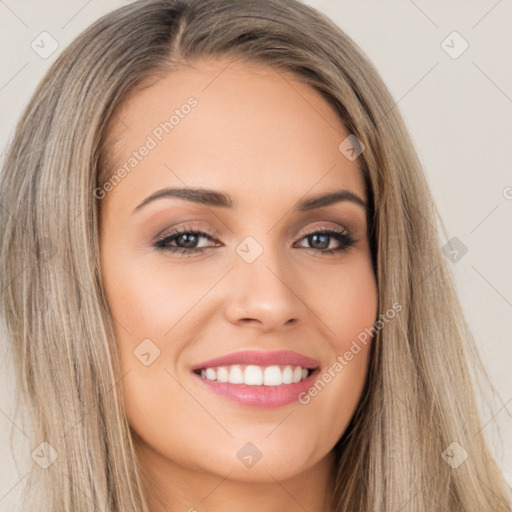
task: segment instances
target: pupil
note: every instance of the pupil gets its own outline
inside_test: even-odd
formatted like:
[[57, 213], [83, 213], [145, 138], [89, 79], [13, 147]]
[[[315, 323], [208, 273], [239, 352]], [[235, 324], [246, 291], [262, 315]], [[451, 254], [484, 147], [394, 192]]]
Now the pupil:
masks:
[[[315, 234], [311, 236], [311, 243], [314, 248], [327, 248], [329, 245], [328, 241], [329, 237], [329, 235], [323, 234]], [[321, 239], [321, 241], [317, 240]]]
[[[193, 234], [183, 234], [177, 239], [178, 245], [187, 248], [193, 248], [193, 247], [197, 242], [197, 236]], [[179, 243], [180, 239], [184, 243]]]

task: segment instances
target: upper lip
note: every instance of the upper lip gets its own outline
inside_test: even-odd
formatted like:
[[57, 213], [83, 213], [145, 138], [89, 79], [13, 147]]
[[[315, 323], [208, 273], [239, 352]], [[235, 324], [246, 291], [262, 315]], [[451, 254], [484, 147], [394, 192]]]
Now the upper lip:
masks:
[[192, 366], [192, 371], [208, 368], [238, 364], [263, 366], [278, 365], [286, 365], [299, 366], [306, 369], [317, 369], [321, 364], [316, 360], [295, 352], [286, 350], [276, 351], [268, 351], [248, 350], [232, 353], [205, 361], [196, 365]]

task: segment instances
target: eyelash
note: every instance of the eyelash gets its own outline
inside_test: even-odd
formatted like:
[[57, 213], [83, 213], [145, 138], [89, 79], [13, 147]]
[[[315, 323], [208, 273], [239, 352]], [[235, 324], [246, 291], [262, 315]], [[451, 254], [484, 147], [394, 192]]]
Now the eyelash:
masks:
[[[213, 241], [217, 241], [214, 234], [207, 231], [196, 230], [189, 227], [183, 227], [168, 234], [154, 242], [151, 246], [158, 250], [169, 252], [176, 254], [181, 254], [187, 256], [202, 252], [215, 247], [195, 248], [186, 248], [170, 246], [169, 243], [183, 234], [197, 235], [208, 238]], [[326, 235], [336, 239], [341, 244], [339, 248], [318, 250], [311, 247], [303, 247], [325, 255], [331, 255], [337, 253], [344, 253], [357, 242], [352, 235], [344, 230], [331, 229], [318, 229], [309, 231], [304, 234], [300, 240], [316, 234]]]

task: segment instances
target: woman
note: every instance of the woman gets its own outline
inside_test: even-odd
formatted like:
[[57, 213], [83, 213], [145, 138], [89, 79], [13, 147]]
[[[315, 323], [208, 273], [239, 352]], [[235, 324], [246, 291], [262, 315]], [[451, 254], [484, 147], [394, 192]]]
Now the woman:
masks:
[[379, 75], [354, 43], [326, 17], [296, 1], [142, 1], [109, 13], [80, 35], [59, 57], [37, 89], [18, 126], [2, 175], [0, 194], [6, 214], [1, 217], [1, 276], [7, 281], [0, 312], [14, 353], [19, 384], [34, 414], [34, 466], [29, 483], [42, 479], [47, 500], [37, 495], [36, 510], [162, 511], [166, 510], [455, 511], [510, 510], [506, 487], [483, 439], [465, 355], [471, 341], [436, 234], [437, 212], [403, 123]]

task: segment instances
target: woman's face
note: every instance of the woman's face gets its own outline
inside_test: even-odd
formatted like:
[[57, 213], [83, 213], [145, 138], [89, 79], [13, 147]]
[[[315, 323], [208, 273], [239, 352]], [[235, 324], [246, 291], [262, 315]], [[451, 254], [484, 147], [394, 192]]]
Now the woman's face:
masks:
[[[371, 262], [364, 205], [341, 194], [337, 200], [313, 201], [321, 196], [346, 191], [366, 202], [364, 182], [356, 161], [338, 148], [349, 134], [327, 102], [313, 89], [299, 82], [291, 75], [263, 66], [219, 59], [198, 61], [180, 69], [131, 96], [114, 115], [107, 142], [116, 176], [95, 192], [101, 203], [101, 266], [108, 302], [115, 322], [127, 414], [140, 454], [163, 471], [177, 468], [245, 481], [279, 481], [302, 473], [325, 461], [353, 415], [366, 379], [370, 344], [362, 345], [357, 353], [352, 342], [377, 319], [377, 290]], [[169, 188], [197, 192], [187, 195], [158, 192]], [[327, 375], [314, 392], [307, 392], [323, 374]], [[231, 360], [208, 362], [229, 355]]]

